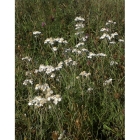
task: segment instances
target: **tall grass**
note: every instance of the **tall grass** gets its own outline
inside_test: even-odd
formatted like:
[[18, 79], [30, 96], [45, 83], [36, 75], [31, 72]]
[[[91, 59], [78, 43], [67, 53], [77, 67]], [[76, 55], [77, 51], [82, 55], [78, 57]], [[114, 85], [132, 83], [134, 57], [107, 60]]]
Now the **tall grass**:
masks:
[[[16, 56], [15, 54], [16, 65], [15, 78], [16, 80], [15, 85], [16, 89], [15, 100], [15, 134], [17, 140], [55, 140], [59, 139], [72, 140], [124, 140], [124, 57], [124, 42], [120, 42], [119, 39], [125, 39], [124, 16], [124, 0], [116, 1], [108, 0], [104, 1], [100, 0], [73, 0], [69, 1], [61, 0], [36, 0], [32, 1], [24, 0], [25, 1], [17, 0], [15, 2], [15, 32], [16, 30], [15, 48]], [[109, 20], [112, 20], [117, 23], [108, 25], [109, 32], [106, 33], [110, 34], [116, 32], [119, 34], [114, 37], [115, 44], [111, 44], [107, 37], [103, 39], [99, 38], [104, 34], [99, 30], [106, 27], [105, 23]], [[85, 32], [79, 36], [75, 35], [76, 31], [74, 26], [78, 23], [73, 19], [80, 16], [86, 20], [82, 22], [85, 26], [81, 30]], [[63, 62], [58, 70], [55, 70], [46, 75], [46, 68], [41, 72], [36, 72], [42, 64], [43, 67], [49, 66], [58, 67], [59, 62]], [[56, 43], [52, 45], [48, 43], [44, 44], [45, 40], [51, 38], [63, 38], [69, 43]], [[45, 100], [41, 107], [29, 104], [35, 97], [42, 98]], [[37, 84], [42, 85], [46, 83], [50, 86], [43, 91], [34, 89]], [[34, 82], [23, 85], [23, 83], [26, 79], [30, 79]], [[36, 36], [32, 34], [35, 30], [42, 32]], [[79, 42], [84, 42], [84, 46], [75, 47]], [[26, 56], [31, 57], [31, 61], [23, 60]], [[84, 41], [79, 41], [83, 37], [89, 37]], [[88, 58], [91, 52], [96, 55]], [[80, 73], [84, 71], [89, 74], [87, 77], [84, 73]], [[57, 51], [53, 51], [53, 47], [57, 47]], [[55, 77], [51, 77], [51, 73], [55, 74]], [[99, 56], [102, 53], [107, 56]], [[83, 48], [88, 50], [86, 51], [82, 51]], [[76, 48], [78, 52], [73, 52]], [[71, 63], [67, 60], [71, 58]], [[59, 98], [55, 99], [55, 94]], [[54, 94], [49, 95], [50, 91]], [[54, 103], [57, 99], [60, 101]]]

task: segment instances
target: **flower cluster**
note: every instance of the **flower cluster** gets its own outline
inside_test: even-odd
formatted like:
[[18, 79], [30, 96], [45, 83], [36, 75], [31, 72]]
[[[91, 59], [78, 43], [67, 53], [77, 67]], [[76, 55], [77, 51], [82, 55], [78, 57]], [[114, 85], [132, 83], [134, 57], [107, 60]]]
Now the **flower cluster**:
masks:
[[33, 85], [33, 80], [31, 79], [26, 79], [25, 81], [24, 79], [23, 85], [25, 85], [29, 84]]
[[79, 75], [87, 77], [91, 75], [91, 73], [86, 73], [88, 72], [84, 71], [79, 74]]
[[[103, 34], [100, 38], [102, 40], [106, 38], [109, 42], [111, 44], [116, 44], [116, 42], [114, 41], [116, 37], [117, 35], [118, 37], [118, 33], [117, 32], [111, 33], [108, 32], [112, 32], [110, 31], [112, 30], [107, 27], [103, 28], [102, 27], [100, 31], [104, 33]], [[113, 20], [108, 20], [108, 22], [106, 22], [106, 26], [110, 25], [114, 25], [117, 23], [112, 21]], [[120, 42], [124, 42], [124, 40], [122, 39], [117, 40]]]
[[43, 84], [42, 85], [40, 84], [36, 84], [35, 89], [36, 90], [41, 90], [44, 94], [45, 92], [45, 96], [43, 99], [41, 96], [37, 96], [33, 98], [35, 99], [30, 100], [28, 104], [30, 106], [31, 105], [35, 105], [35, 107], [40, 107], [44, 105], [46, 103], [50, 104], [49, 105], [49, 108], [51, 108], [51, 100], [53, 104], [57, 105], [59, 101], [60, 102], [62, 100], [61, 96], [59, 94], [53, 95], [53, 90], [51, 90], [51, 89], [47, 83]]
[[37, 96], [33, 98], [35, 99], [30, 100], [28, 104], [29, 106], [34, 105], [36, 107], [40, 107], [44, 105], [46, 103], [50, 104], [49, 105], [49, 109], [52, 108], [51, 104], [51, 100], [54, 105], [55, 105], [59, 104], [57, 103], [60, 102], [62, 99], [60, 95], [58, 94], [56, 95], [51, 95], [47, 97], [47, 96], [44, 98], [40, 97], [42, 96]]
[[42, 33], [39, 31], [35, 31], [34, 30], [33, 35], [38, 35]]
[[114, 61], [111, 61], [110, 64], [110, 66], [115, 65], [119, 64], [118, 63]]
[[64, 62], [66, 66], [70, 66], [68, 65], [70, 64], [74, 65], [72, 66], [77, 65], [77, 62], [72, 60], [72, 58], [68, 58], [67, 60], [64, 60]]
[[44, 42], [44, 44], [48, 44], [53, 45], [56, 43], [58, 43], [63, 44], [61, 43], [66, 44], [69, 43], [65, 40], [63, 39], [65, 38], [54, 38], [50, 37], [52, 38], [47, 38]]
[[27, 56], [21, 59], [24, 60], [31, 61], [32, 59], [33, 58]]
[[36, 38], [42, 33], [39, 31], [34, 31], [33, 34], [35, 37]]
[[111, 77], [108, 81], [107, 79], [103, 84], [103, 86], [108, 86], [106, 85], [112, 84], [112, 80]]
[[[46, 66], [42, 64], [39, 66], [39, 69], [37, 69], [33, 72], [35, 73], [42, 72], [45, 72], [48, 76], [48, 74], [52, 74], [52, 72], [54, 72], [56, 70], [60, 70], [62, 68], [63, 64], [62, 60], [59, 64], [58, 62], [58, 65], [55, 67], [54, 67], [50, 65], [46, 65]], [[54, 75], [54, 74], [53, 73], [53, 75]]]
[[92, 57], [99, 56], [104, 56], [102, 57], [108, 56], [106, 54], [102, 53], [94, 54], [96, 53], [89, 52], [89, 55], [86, 57], [91, 59]]
[[74, 34], [79, 37], [79, 41], [82, 41], [79, 43], [82, 43], [86, 41], [88, 37], [89, 36], [85, 36], [83, 35], [84, 33], [83, 29], [84, 29], [85, 24], [83, 22], [86, 20], [84, 18], [80, 17], [76, 17], [75, 20], [77, 22], [75, 26], [76, 33]]

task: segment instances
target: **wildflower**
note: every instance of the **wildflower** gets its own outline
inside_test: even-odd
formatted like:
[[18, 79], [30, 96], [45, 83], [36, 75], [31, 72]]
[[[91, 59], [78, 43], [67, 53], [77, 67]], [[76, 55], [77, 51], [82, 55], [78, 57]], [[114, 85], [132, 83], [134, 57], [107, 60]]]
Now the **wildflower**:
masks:
[[118, 35], [118, 33], [116, 32], [111, 34], [111, 39], [114, 38], [116, 38], [114, 37]]
[[48, 44], [48, 43], [52, 45], [54, 44], [54, 39], [52, 38], [47, 38], [44, 42], [44, 44]]
[[107, 55], [103, 53], [100, 53], [96, 54], [96, 56], [107, 56]]
[[86, 90], [91, 91], [93, 90], [93, 88], [89, 88]]
[[110, 64], [110, 66], [115, 65], [113, 64], [117, 65], [118, 63], [114, 61], [111, 61]]
[[53, 102], [56, 106], [58, 103], [58, 101], [59, 103], [62, 99], [59, 94], [55, 95], [54, 95], [52, 99], [53, 99]]
[[40, 90], [44, 92], [45, 91], [49, 88], [49, 85], [46, 83], [40, 86]]
[[108, 43], [112, 44], [116, 44], [116, 42], [114, 41], [112, 41]]
[[49, 74], [54, 71], [55, 71], [55, 68], [52, 66], [48, 66], [50, 65], [46, 66], [46, 73]]
[[23, 85], [27, 85], [29, 82], [32, 86], [33, 84], [33, 80], [31, 79], [26, 79], [25, 81], [24, 79]]
[[78, 17], [77, 18], [76, 16], [75, 21], [85, 21], [85, 19], [80, 16]]
[[112, 79], [108, 79], [110, 80], [106, 80], [103, 84], [103, 86], [107, 86], [106, 85], [112, 84]]
[[92, 74], [90, 73], [86, 73], [88, 72], [84, 71], [79, 74], [79, 75], [87, 77]]
[[53, 72], [50, 77], [53, 78], [55, 77], [55, 74]]
[[67, 67], [69, 63], [72, 62], [72, 59], [70, 58], [64, 61], [64, 62]]
[[117, 40], [120, 42], [124, 42], [124, 40], [122, 39]]
[[36, 69], [35, 69], [34, 73], [38, 73], [40, 71]]
[[54, 52], [57, 51], [57, 47], [53, 47], [52, 49]]
[[88, 54], [87, 58], [93, 58], [91, 57], [95, 56], [97, 55], [91, 52], [89, 52], [89, 56]]
[[87, 71], [84, 71], [82, 72], [78, 75], [85, 76], [86, 72]]
[[39, 89], [44, 92], [45, 91], [49, 88], [49, 85], [46, 83], [42, 85], [40, 84], [36, 84], [35, 89], [35, 90], [39, 90]]
[[82, 52], [88, 52], [88, 50], [84, 48], [80, 50], [84, 51]]
[[41, 98], [41, 96], [37, 96], [32, 100], [30, 100], [28, 104], [29, 106], [34, 105], [37, 107], [40, 107], [44, 105], [47, 101], [45, 98]]
[[42, 33], [38, 31], [34, 31], [33, 34], [34, 35], [38, 35]]
[[110, 35], [108, 34], [106, 34], [106, 39], [107, 37], [109, 41], [110, 40], [112, 39]]
[[47, 99], [47, 101], [49, 101], [53, 100], [53, 102], [56, 106], [58, 103], [58, 101], [59, 103], [62, 99], [58, 93], [57, 95], [49, 96]]
[[73, 54], [73, 52], [77, 52], [78, 50], [77, 49], [73, 49], [72, 52]]
[[22, 60], [26, 60], [31, 61], [32, 60], [31, 57], [25, 56], [27, 57], [22, 58]]
[[77, 65], [77, 62], [75, 61], [74, 60], [72, 64], [73, 66]]
[[80, 42], [74, 47], [78, 48], [79, 46], [83, 46], [84, 44], [84, 42]]
[[79, 50], [78, 49], [77, 54], [81, 54], [81, 51]]
[[59, 66], [55, 67], [55, 70], [60, 70], [62, 68], [63, 64], [62, 60], [58, 65]]
[[28, 76], [32, 74], [30, 71], [26, 71], [25, 75]]
[[112, 24], [116, 24], [116, 22], [111, 21], [113, 20], [108, 20], [108, 22], [106, 22], [106, 25]]
[[109, 29], [107, 28], [102, 28], [100, 31], [102, 32], [107, 31], [108, 33]]
[[37, 71], [41, 72], [46, 70], [46, 66], [42, 64], [39, 66], [39, 70]]
[[104, 34], [100, 37], [100, 39], [104, 39], [105, 38], [107, 34], [106, 33], [102, 33]]
[[78, 40], [85, 42], [87, 40], [88, 36], [86, 36], [81, 38]]
[[53, 94], [53, 90], [50, 89], [52, 88], [47, 88], [46, 92], [49, 94]]
[[38, 84], [36, 84], [35, 89], [36, 90], [40, 89], [41, 86]]
[[92, 74], [90, 73], [86, 73], [85, 76], [86, 77], [90, 76]]
[[75, 30], [79, 29], [84, 28], [84, 24], [83, 23], [79, 23], [74, 26], [76, 26]]

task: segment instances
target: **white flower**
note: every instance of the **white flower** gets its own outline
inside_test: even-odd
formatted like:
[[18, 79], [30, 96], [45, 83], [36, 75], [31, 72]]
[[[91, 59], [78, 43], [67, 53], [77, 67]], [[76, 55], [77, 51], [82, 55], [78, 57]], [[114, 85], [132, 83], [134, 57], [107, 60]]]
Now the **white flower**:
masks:
[[84, 44], [84, 42], [80, 42], [74, 47], [78, 48], [79, 46], [83, 46]]
[[106, 38], [108, 38], [108, 40], [111, 40], [111, 36], [108, 34], [106, 34]]
[[92, 74], [90, 73], [86, 73], [85, 76], [86, 77], [90, 76]]
[[38, 84], [36, 84], [35, 89], [35, 90], [39, 90], [41, 86]]
[[105, 38], [107, 34], [106, 33], [102, 33], [104, 34], [100, 37], [100, 39], [104, 39]]
[[86, 36], [81, 38], [78, 40], [85, 42], [87, 40], [88, 36]]
[[73, 66], [77, 65], [77, 62], [75, 61], [74, 60], [72, 64]]
[[72, 59], [70, 58], [66, 60], [64, 60], [65, 65], [68, 66], [69, 63], [72, 62]]
[[107, 28], [102, 28], [100, 31], [102, 32], [107, 31], [108, 33], [109, 29]]
[[55, 67], [55, 70], [60, 70], [62, 68], [63, 64], [62, 60], [58, 65], [59, 66]]
[[114, 38], [116, 38], [114, 37], [118, 35], [118, 33], [116, 32], [111, 34], [111, 39]]
[[38, 73], [40, 71], [36, 69], [35, 69], [34, 73]]
[[76, 16], [75, 21], [85, 21], [85, 19], [80, 16], [78, 17], [77, 18]]
[[79, 74], [79, 75], [87, 77], [92, 74], [90, 73], [86, 73], [88, 72], [84, 71]]
[[23, 85], [27, 85], [29, 82], [32, 86], [33, 84], [33, 80], [31, 79], [26, 79], [25, 81], [24, 79]]
[[31, 72], [30, 71], [26, 71], [25, 75], [27, 76], [31, 75]]
[[34, 31], [33, 34], [34, 35], [38, 35], [42, 33], [38, 31]]
[[92, 88], [88, 88], [88, 91], [92, 91], [94, 89]]
[[103, 53], [100, 53], [96, 54], [96, 56], [107, 56], [107, 55]]
[[74, 26], [76, 26], [75, 30], [79, 29], [84, 28], [84, 24], [83, 23], [79, 23]]
[[30, 100], [28, 104], [29, 106], [34, 105], [37, 107], [40, 107], [44, 105], [47, 101], [45, 98], [41, 98], [41, 96], [37, 96], [32, 100]]
[[54, 71], [55, 71], [55, 68], [52, 66], [47, 65], [46, 68], [46, 73], [49, 74]]
[[124, 40], [122, 39], [117, 40], [120, 42], [124, 42]]
[[72, 53], [77, 52], [77, 49], [73, 49], [72, 52]]
[[116, 42], [114, 41], [112, 41], [108, 43], [112, 44], [116, 44]]
[[27, 57], [22, 58], [22, 60], [26, 60], [31, 61], [32, 60], [31, 57], [25, 56]]
[[55, 74], [53, 72], [50, 77], [53, 78], [55, 77]]
[[103, 86], [107, 86], [106, 85], [112, 84], [112, 79], [108, 79], [110, 80], [106, 80], [103, 84]]
[[114, 61], [111, 61], [110, 64], [110, 66], [115, 65], [113, 64], [117, 65], [118, 63]]
[[37, 71], [41, 72], [46, 70], [46, 66], [42, 64], [39, 66], [39, 70]]
[[84, 48], [80, 50], [84, 51], [82, 52], [88, 52], [88, 50]]
[[56, 47], [52, 47], [52, 49], [54, 52], [57, 51], [58, 48]]
[[89, 56], [88, 54], [87, 58], [93, 58], [91, 57], [95, 56], [97, 55], [91, 52], [89, 52]]

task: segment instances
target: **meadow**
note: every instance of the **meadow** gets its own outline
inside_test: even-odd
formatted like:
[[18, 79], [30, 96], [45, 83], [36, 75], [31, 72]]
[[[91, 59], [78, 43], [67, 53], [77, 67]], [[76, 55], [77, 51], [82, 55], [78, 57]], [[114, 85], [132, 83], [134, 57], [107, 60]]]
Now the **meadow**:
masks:
[[16, 0], [15, 3], [15, 85], [15, 136], [16, 140], [125, 140], [125, 126], [124, 122], [125, 118], [125, 34], [125, 20], [124, 11], [125, 7], [124, 0], [108, 0], [104, 1], [100, 0], [31, 0]]

